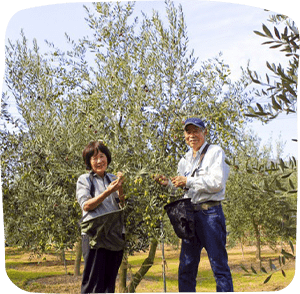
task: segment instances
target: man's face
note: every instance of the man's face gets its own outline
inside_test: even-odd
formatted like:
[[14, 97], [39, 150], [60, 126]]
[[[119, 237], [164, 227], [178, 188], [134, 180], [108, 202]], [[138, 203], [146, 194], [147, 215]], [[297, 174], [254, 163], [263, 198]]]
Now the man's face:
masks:
[[201, 147], [205, 141], [205, 137], [207, 133], [207, 131], [206, 129], [202, 130], [202, 129], [196, 126], [191, 124], [186, 127], [184, 133], [186, 142], [194, 151], [198, 151]]

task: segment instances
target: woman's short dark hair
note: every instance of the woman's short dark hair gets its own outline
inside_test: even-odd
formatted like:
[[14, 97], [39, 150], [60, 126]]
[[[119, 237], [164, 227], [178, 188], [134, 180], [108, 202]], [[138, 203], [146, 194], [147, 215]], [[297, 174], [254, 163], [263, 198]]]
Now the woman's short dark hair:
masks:
[[97, 155], [99, 151], [100, 151], [106, 155], [108, 165], [110, 164], [111, 160], [111, 153], [107, 147], [103, 144], [103, 142], [94, 141], [92, 142], [91, 142], [84, 148], [83, 153], [83, 159], [86, 165], [86, 169], [88, 170], [92, 170], [91, 163], [91, 158], [95, 155]]

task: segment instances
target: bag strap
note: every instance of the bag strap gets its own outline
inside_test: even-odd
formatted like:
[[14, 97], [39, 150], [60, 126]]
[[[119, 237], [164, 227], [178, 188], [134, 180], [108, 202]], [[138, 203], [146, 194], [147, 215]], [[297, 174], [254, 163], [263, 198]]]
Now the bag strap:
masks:
[[93, 179], [95, 175], [92, 171], [89, 175], [89, 178], [91, 182], [90, 194], [92, 198], [95, 196], [95, 187], [93, 181]]
[[[91, 172], [89, 176], [89, 178], [91, 182], [90, 194], [92, 198], [95, 197], [95, 187], [93, 181], [93, 177], [94, 179], [95, 173], [93, 172]], [[107, 179], [108, 184], [112, 183], [111, 182], [111, 180], [107, 174], [105, 174], [105, 178]]]
[[[200, 158], [198, 165], [194, 170], [191, 175], [191, 177], [194, 177], [194, 175], [196, 171], [200, 166], [204, 156], [206, 153], [210, 145], [210, 144], [207, 143], [205, 147], [203, 149], [201, 153]], [[183, 187], [183, 190], [188, 191], [189, 189], [190, 188]]]
[[[92, 198], [95, 196], [95, 187], [93, 181], [93, 177], [94, 179], [95, 174], [94, 172], [90, 172], [89, 177], [91, 183], [90, 194]], [[79, 223], [79, 225], [81, 224], [83, 220], [87, 217], [88, 214], [85, 215], [80, 219], [78, 223]]]
[[194, 175], [196, 171], [200, 166], [204, 156], [206, 153], [210, 145], [210, 144], [207, 143], [203, 150], [202, 151], [200, 157], [199, 163], [197, 167], [198, 168], [195, 168], [191, 175], [191, 177], [194, 177]]

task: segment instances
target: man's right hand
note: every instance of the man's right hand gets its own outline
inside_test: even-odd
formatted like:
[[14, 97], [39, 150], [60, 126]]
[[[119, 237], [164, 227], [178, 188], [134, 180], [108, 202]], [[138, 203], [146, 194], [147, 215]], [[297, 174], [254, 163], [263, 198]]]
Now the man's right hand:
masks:
[[169, 182], [168, 178], [166, 176], [162, 175], [154, 175], [154, 180], [160, 184], [164, 186], [167, 186]]

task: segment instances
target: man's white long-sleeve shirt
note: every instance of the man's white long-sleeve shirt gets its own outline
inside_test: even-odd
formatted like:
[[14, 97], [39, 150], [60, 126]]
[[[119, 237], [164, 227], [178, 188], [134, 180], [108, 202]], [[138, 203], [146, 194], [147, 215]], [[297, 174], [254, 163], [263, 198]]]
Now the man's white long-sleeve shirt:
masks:
[[[187, 177], [186, 189], [184, 198], [191, 198], [192, 203], [200, 203], [208, 201], [222, 201], [225, 197], [225, 188], [229, 173], [229, 167], [225, 162], [225, 154], [222, 148], [216, 145], [210, 145], [199, 167], [199, 163], [201, 153], [207, 143], [205, 142], [198, 151], [195, 158], [193, 155], [193, 150], [191, 150], [178, 162], [178, 175]], [[170, 181], [168, 187], [174, 187]], [[191, 176], [195, 169], [194, 177]]]

